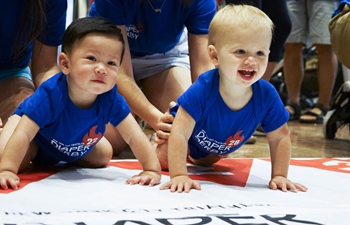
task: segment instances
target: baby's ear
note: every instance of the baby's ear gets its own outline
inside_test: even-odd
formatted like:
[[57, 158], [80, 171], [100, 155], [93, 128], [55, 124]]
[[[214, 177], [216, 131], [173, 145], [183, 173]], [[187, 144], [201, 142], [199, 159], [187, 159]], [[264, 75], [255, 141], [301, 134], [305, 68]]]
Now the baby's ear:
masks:
[[69, 59], [67, 55], [65, 53], [61, 52], [58, 59], [59, 61], [59, 66], [62, 72], [67, 75], [69, 74]]
[[218, 62], [217, 51], [214, 45], [209, 45], [208, 47], [208, 51], [209, 57], [212, 63], [216, 66], [218, 65]]

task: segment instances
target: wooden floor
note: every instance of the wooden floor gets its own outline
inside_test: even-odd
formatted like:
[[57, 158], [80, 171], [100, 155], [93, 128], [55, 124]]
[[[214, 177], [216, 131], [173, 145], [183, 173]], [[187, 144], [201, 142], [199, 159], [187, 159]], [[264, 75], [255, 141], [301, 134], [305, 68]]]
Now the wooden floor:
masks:
[[[338, 130], [335, 139], [331, 140], [324, 139], [322, 128], [322, 124], [306, 124], [292, 121], [287, 123], [291, 132], [292, 148], [292, 158], [319, 158], [342, 157], [350, 157], [350, 137], [349, 124]], [[257, 132], [255, 134], [257, 141], [253, 144], [246, 144], [229, 156], [233, 158], [269, 158], [269, 151], [267, 139], [263, 133]], [[129, 149], [124, 150], [117, 158], [125, 159], [134, 157], [132, 153]], [[145, 132], [149, 137], [153, 131], [145, 129]]]
[[[292, 150], [292, 158], [311, 158], [313, 157], [318, 158], [341, 157], [350, 157], [350, 134], [348, 125], [338, 130], [337, 134], [335, 139], [331, 140], [325, 139], [323, 133], [322, 128], [322, 124], [306, 124], [292, 121], [294, 122], [288, 122], [288, 125], [291, 132]], [[262, 158], [269, 157], [269, 152], [267, 138], [263, 135], [256, 135], [258, 141], [254, 144], [247, 144], [235, 152], [231, 154], [231, 157], [235, 157]]]

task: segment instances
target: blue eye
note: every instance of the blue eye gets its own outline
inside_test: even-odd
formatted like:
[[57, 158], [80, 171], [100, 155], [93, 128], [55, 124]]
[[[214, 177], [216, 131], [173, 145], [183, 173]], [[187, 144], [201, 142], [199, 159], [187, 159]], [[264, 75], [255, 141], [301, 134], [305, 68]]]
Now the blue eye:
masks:
[[241, 49], [240, 49], [235, 52], [238, 54], [245, 54], [246, 53], [245, 50]]

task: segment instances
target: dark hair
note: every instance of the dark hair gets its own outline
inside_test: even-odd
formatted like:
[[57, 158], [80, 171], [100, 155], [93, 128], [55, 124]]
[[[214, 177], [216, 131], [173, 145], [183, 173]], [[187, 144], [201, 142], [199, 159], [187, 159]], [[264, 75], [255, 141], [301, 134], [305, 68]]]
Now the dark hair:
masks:
[[89, 34], [94, 33], [103, 34], [103, 35], [116, 37], [122, 44], [122, 50], [120, 63], [122, 62], [124, 54], [125, 48], [125, 44], [121, 30], [113, 23], [103, 18], [99, 17], [85, 17], [73, 21], [68, 27], [65, 32], [63, 36], [62, 43], [62, 52], [66, 53], [70, 53], [73, 48], [75, 43]]
[[24, 7], [23, 5], [23, 11], [21, 19], [21, 23], [15, 40], [15, 45], [13, 53], [15, 59], [21, 55], [25, 50], [27, 48], [28, 44], [35, 40], [41, 33], [43, 31], [46, 21], [45, 0], [23, 0]]

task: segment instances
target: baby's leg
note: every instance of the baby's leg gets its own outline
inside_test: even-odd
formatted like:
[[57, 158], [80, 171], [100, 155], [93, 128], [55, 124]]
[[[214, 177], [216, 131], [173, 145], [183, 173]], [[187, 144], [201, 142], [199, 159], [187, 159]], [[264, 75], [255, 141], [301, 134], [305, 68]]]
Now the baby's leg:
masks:
[[100, 168], [106, 166], [107, 164], [111, 159], [113, 155], [113, 150], [111, 145], [105, 137], [102, 137], [101, 139], [95, 146], [87, 155], [80, 159], [75, 162], [74, 163], [74, 164], [82, 167], [95, 168]]
[[219, 161], [219, 160], [223, 158], [227, 158], [229, 156], [227, 155], [221, 155], [213, 154], [209, 154], [208, 156], [198, 159], [194, 159], [190, 156], [188, 156], [189, 159], [193, 164], [201, 166], [211, 166], [215, 163]]
[[168, 169], [168, 141], [167, 139], [164, 143], [160, 144], [153, 144], [153, 145], [155, 148], [156, 153], [161, 166], [161, 168], [163, 171], [167, 171]]

